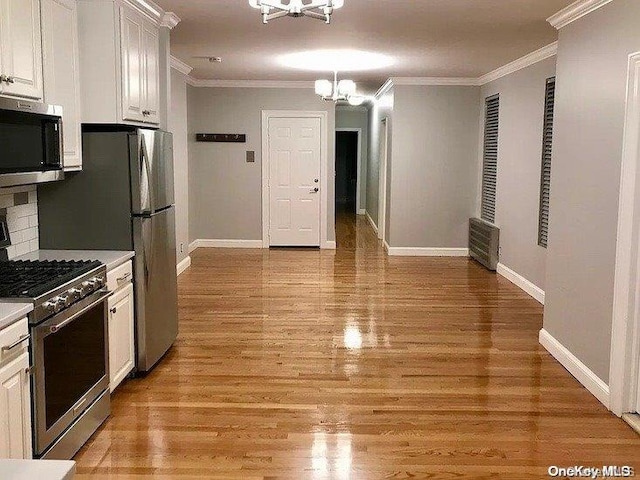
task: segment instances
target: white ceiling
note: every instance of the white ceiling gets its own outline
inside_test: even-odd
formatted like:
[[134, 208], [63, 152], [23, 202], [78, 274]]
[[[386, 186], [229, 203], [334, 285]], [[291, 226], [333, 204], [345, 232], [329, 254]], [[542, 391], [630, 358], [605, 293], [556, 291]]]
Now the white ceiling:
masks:
[[[557, 31], [545, 19], [570, 4], [574, 0], [345, 0], [345, 6], [335, 12], [331, 25], [308, 18], [282, 18], [263, 25], [258, 11], [250, 8], [247, 0], [155, 0], [165, 10], [175, 12], [183, 21], [171, 32], [172, 54], [194, 68], [191, 76], [200, 79], [241, 80], [316, 80], [318, 73], [295, 70], [281, 66], [277, 61], [278, 55], [305, 50], [343, 48], [365, 50], [390, 55], [395, 59], [395, 65], [380, 70], [348, 74], [363, 86], [375, 89], [389, 77], [478, 77], [557, 40]], [[223, 60], [222, 64], [213, 64], [195, 56], [220, 56]]]

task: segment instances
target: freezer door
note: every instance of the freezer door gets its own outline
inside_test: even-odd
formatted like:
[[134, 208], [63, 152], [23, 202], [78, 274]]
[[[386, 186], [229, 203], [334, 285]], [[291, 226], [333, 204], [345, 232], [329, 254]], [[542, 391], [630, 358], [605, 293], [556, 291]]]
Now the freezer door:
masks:
[[131, 160], [132, 196], [132, 214], [148, 214], [160, 211], [174, 204], [173, 157], [173, 138], [171, 133], [155, 130], [139, 129], [132, 137], [130, 158]]
[[174, 207], [170, 207], [147, 217], [133, 217], [134, 230], [135, 270], [137, 354], [137, 369], [143, 372], [149, 371], [168, 350], [176, 339], [178, 330], [175, 231], [175, 216]]

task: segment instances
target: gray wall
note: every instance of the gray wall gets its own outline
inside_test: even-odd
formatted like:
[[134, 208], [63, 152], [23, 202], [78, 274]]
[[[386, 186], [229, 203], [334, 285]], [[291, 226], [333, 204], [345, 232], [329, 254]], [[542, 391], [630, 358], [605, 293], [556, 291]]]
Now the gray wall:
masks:
[[618, 208], [627, 75], [628, 55], [640, 50], [640, 3], [636, 0], [616, 0], [560, 30], [557, 63], [557, 83], [550, 211], [551, 215], [546, 284], [546, 300], [544, 328], [605, 382], [609, 381], [610, 348]]
[[[483, 86], [481, 96], [482, 124], [483, 122], [484, 98], [500, 93], [500, 121], [497, 188], [496, 225], [500, 227], [501, 263], [544, 290], [546, 270], [546, 249], [538, 245], [538, 231], [543, 122], [546, 79], [555, 76], [556, 59], [553, 57]], [[476, 214], [479, 215], [480, 199], [478, 195]], [[484, 134], [481, 128], [480, 139]]]
[[361, 167], [358, 173], [358, 177], [360, 181], [360, 203], [359, 208], [364, 209], [366, 205], [367, 177], [367, 163], [369, 148], [369, 125], [368, 112], [366, 107], [358, 107], [340, 106], [336, 108], [336, 129], [343, 128], [359, 128], [362, 132], [360, 141], [361, 143]]
[[[391, 159], [393, 111], [394, 107], [394, 91], [392, 87], [391, 89], [375, 100], [368, 113], [369, 121], [369, 141], [366, 174], [366, 211], [376, 225], [378, 224], [379, 194], [380, 139], [381, 123], [383, 119], [387, 119], [388, 125], [388, 162], [388, 179], [392, 159]], [[389, 200], [389, 196], [387, 193], [387, 200]]]
[[[188, 86], [190, 239], [262, 240], [262, 185], [261, 110], [284, 110], [327, 111], [329, 120], [328, 131], [329, 150], [328, 221], [328, 241], [335, 241], [334, 169], [335, 137], [335, 107], [333, 103], [323, 101], [310, 89], [246, 88], [197, 88]], [[195, 133], [247, 133], [247, 144], [204, 143], [195, 142]], [[245, 163], [245, 153], [248, 149], [256, 152], [256, 163]]]
[[477, 182], [478, 135], [480, 118], [478, 106], [480, 93], [479, 87], [468, 86], [395, 86], [393, 142], [392, 152], [389, 245], [393, 247], [444, 248], [466, 248], [468, 244], [468, 221], [475, 211]]
[[189, 255], [189, 187], [188, 176], [189, 172], [187, 139], [188, 141], [187, 88], [185, 76], [172, 68], [170, 87], [170, 102], [168, 120], [168, 130], [173, 133], [174, 145], [174, 172], [176, 215], [176, 231], [177, 261], [181, 262]]

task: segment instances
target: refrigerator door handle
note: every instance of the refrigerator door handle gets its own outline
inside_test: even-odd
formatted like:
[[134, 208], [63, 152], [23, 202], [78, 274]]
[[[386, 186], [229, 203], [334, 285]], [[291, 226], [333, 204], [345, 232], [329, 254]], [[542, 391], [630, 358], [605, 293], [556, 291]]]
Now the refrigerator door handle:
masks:
[[[149, 285], [149, 278], [152, 267], [151, 263], [152, 261], [151, 257], [152, 255], [153, 232], [152, 217], [143, 217], [141, 221], [142, 246], [143, 250], [142, 254], [144, 273], [144, 285]], [[148, 241], [152, 244], [148, 246]], [[148, 232], [150, 228], [151, 232]]]
[[141, 172], [141, 197], [144, 197], [143, 193], [146, 187], [146, 190], [150, 213], [155, 211], [154, 198], [155, 194], [153, 184], [153, 180], [145, 138], [141, 133], [140, 137], [141, 149], [140, 147], [141, 162], [145, 172]]

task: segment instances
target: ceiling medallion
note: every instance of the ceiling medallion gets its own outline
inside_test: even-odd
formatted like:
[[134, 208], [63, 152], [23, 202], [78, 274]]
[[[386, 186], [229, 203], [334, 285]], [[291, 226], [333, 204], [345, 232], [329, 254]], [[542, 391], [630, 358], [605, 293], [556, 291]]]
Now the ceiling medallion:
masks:
[[287, 16], [296, 17], [300, 17], [305, 16], [321, 20], [329, 24], [334, 10], [343, 7], [345, 0], [310, 0], [306, 2], [302, 0], [290, 0], [286, 4], [279, 0], [249, 0], [250, 6], [261, 10], [262, 17], [262, 21], [265, 25], [271, 20]]

